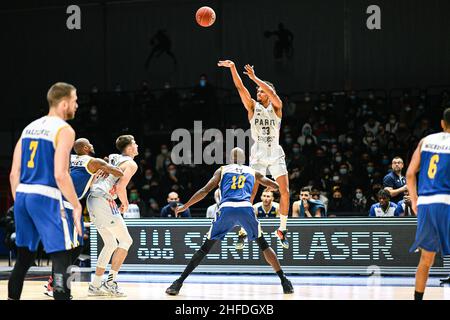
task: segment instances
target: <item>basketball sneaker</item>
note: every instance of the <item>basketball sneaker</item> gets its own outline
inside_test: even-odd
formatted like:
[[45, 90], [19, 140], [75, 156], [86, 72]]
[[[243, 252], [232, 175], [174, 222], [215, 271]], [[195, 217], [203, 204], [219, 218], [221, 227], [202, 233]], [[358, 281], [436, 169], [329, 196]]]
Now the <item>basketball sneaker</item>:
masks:
[[287, 229], [283, 231], [279, 229], [278, 229], [274, 232], [278, 239], [284, 249], [288, 249], [289, 247], [289, 242], [287, 239]]
[[121, 289], [118, 285], [116, 281], [107, 281], [109, 282], [104, 282], [104, 286], [111, 296], [118, 297], [126, 297], [126, 295]]
[[235, 249], [238, 250], [242, 250], [245, 246], [245, 241], [246, 235], [244, 234], [239, 234], [237, 242], [235, 246]]
[[177, 280], [176, 280], [171, 284], [172, 285], [165, 290], [166, 294], [176, 296], [174, 295], [178, 295], [179, 292], [183, 284], [183, 283]]
[[294, 289], [291, 282], [286, 278], [284, 278], [281, 282], [281, 286], [282, 284], [284, 294], [290, 294], [294, 293]]
[[45, 290], [44, 294], [50, 297], [53, 297], [53, 285], [52, 287], [53, 279], [51, 275], [48, 280], [48, 283], [45, 285], [44, 286], [46, 290]]
[[100, 287], [96, 287], [92, 284], [89, 284], [88, 293], [89, 296], [108, 296], [109, 294], [109, 292], [105, 287], [103, 282]]

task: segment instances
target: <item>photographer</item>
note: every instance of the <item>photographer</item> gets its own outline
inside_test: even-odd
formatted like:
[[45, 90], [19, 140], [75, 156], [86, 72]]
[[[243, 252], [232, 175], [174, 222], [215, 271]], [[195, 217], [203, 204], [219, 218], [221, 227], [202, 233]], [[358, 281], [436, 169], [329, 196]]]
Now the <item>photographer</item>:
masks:
[[161, 218], [180, 217], [191, 218], [190, 210], [188, 209], [184, 211], [177, 214], [175, 211], [176, 207], [182, 205], [182, 203], [180, 202], [178, 194], [175, 192], [170, 192], [167, 199], [168, 203], [169, 204], [162, 208], [160, 216]]

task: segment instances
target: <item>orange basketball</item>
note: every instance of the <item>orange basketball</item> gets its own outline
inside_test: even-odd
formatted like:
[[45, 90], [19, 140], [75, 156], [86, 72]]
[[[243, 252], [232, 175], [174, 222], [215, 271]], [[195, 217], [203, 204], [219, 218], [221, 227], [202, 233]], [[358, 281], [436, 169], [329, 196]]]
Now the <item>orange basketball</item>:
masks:
[[209, 7], [205, 6], [200, 8], [199, 8], [196, 13], [196, 20], [199, 25], [203, 27], [208, 27], [212, 25], [215, 21], [216, 17], [216, 15], [213, 9]]

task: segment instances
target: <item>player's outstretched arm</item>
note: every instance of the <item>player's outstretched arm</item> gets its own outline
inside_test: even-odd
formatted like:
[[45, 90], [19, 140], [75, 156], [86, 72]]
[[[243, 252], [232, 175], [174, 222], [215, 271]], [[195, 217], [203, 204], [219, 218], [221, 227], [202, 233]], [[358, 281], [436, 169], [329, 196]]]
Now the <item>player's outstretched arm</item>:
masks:
[[75, 140], [75, 131], [69, 126], [68, 126], [61, 129], [56, 140], [57, 141], [55, 150], [54, 161], [55, 168], [54, 169], [54, 174], [57, 185], [63, 195], [73, 206], [73, 215], [74, 221], [77, 231], [80, 236], [82, 235], [82, 230], [80, 221], [82, 208], [77, 196], [73, 182], [69, 172], [70, 153]]
[[20, 138], [16, 145], [14, 150], [13, 157], [12, 165], [10, 173], [10, 183], [12, 195], [14, 200], [15, 200], [15, 196], [17, 187], [20, 183], [21, 163], [21, 140]]
[[411, 201], [411, 206], [414, 212], [417, 213], [417, 202], [418, 198], [417, 189], [417, 180], [416, 175], [418, 171], [419, 173], [420, 167], [421, 154], [420, 151], [422, 146], [423, 140], [421, 140], [418, 145], [413, 155], [409, 165], [407, 171], [406, 175], [407, 187]]
[[257, 77], [254, 70], [254, 67], [248, 64], [244, 67], [246, 71], [244, 73], [259, 86], [263, 91], [263, 92], [267, 94], [272, 105], [276, 110], [281, 111], [282, 107], [282, 102], [281, 100], [275, 91], [275, 90], [262, 80]]
[[279, 188], [279, 186], [277, 182], [273, 180], [267, 178], [259, 172], [255, 171], [255, 177], [257, 182], [262, 185], [266, 187], [267, 187], [266, 191], [277, 191]]
[[135, 161], [127, 161], [120, 165], [123, 171], [123, 175], [118, 181], [116, 187], [116, 192], [118, 197], [121, 202], [121, 205], [119, 209], [122, 214], [127, 211], [129, 205], [126, 188], [129, 182], [138, 169], [138, 167]]
[[195, 204], [205, 198], [206, 195], [208, 194], [218, 186], [220, 182], [221, 176], [221, 170], [220, 168], [215, 171], [215, 172], [213, 176], [208, 182], [205, 186], [200, 189], [191, 197], [187, 203], [181, 206], [178, 206], [175, 211], [176, 213], [177, 214], [186, 210], [191, 206]]
[[234, 84], [237, 89], [240, 96], [242, 102], [249, 113], [249, 118], [253, 117], [253, 112], [255, 104], [255, 102], [252, 98], [249, 92], [245, 87], [236, 69], [234, 62], [230, 60], [224, 60], [218, 62], [218, 66], [226, 67], [230, 68]]
[[94, 158], [89, 161], [89, 162], [87, 166], [88, 170], [92, 173], [96, 173], [100, 170], [108, 174], [112, 174], [114, 176], [119, 178], [123, 176], [123, 172], [120, 168], [113, 166], [109, 164], [105, 161], [99, 158]]

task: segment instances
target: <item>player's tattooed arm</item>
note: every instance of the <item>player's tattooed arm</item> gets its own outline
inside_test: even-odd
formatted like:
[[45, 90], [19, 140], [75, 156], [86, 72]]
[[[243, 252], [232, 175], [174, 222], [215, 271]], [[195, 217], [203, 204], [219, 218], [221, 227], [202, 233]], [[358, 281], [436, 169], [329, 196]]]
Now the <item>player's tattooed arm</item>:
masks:
[[259, 172], [255, 171], [255, 177], [257, 182], [262, 185], [266, 187], [267, 187], [265, 191], [277, 191], [279, 188], [279, 186], [277, 182], [267, 178]]
[[420, 168], [421, 155], [420, 151], [423, 143], [423, 138], [419, 143], [413, 155], [409, 165], [406, 173], [406, 177], [407, 187], [411, 201], [411, 206], [414, 212], [417, 213], [417, 202], [418, 198], [417, 189], [417, 181], [416, 174], [419, 172]]
[[220, 168], [215, 171], [215, 172], [213, 176], [208, 182], [205, 186], [200, 189], [191, 197], [187, 203], [181, 206], [178, 206], [175, 210], [176, 214], [177, 214], [186, 210], [191, 206], [195, 204], [205, 198], [207, 194], [208, 194], [218, 186], [220, 182], [221, 176], [221, 170]]
[[14, 150], [12, 166], [10, 173], [10, 183], [12, 195], [14, 200], [15, 200], [15, 196], [17, 187], [20, 183], [21, 163], [21, 140], [20, 138], [16, 145]]
[[243, 73], [245, 74], [253, 81], [267, 94], [272, 105], [277, 112], [281, 112], [282, 106], [282, 101], [273, 88], [256, 76], [254, 69], [254, 67], [248, 64], [244, 67], [246, 71]]
[[229, 60], [218, 61], [218, 66], [230, 68], [234, 84], [237, 89], [240, 96], [241, 100], [248, 112], [249, 119], [253, 118], [253, 112], [255, 104], [255, 100], [252, 98], [250, 93], [244, 85], [241, 79], [233, 61]]
[[94, 158], [89, 161], [89, 162], [87, 166], [88, 170], [92, 173], [96, 173], [100, 170], [104, 172], [104, 173], [111, 174], [116, 177], [120, 177], [119, 178], [123, 176], [123, 172], [120, 168], [113, 166], [109, 164], [103, 160], [98, 158]]

